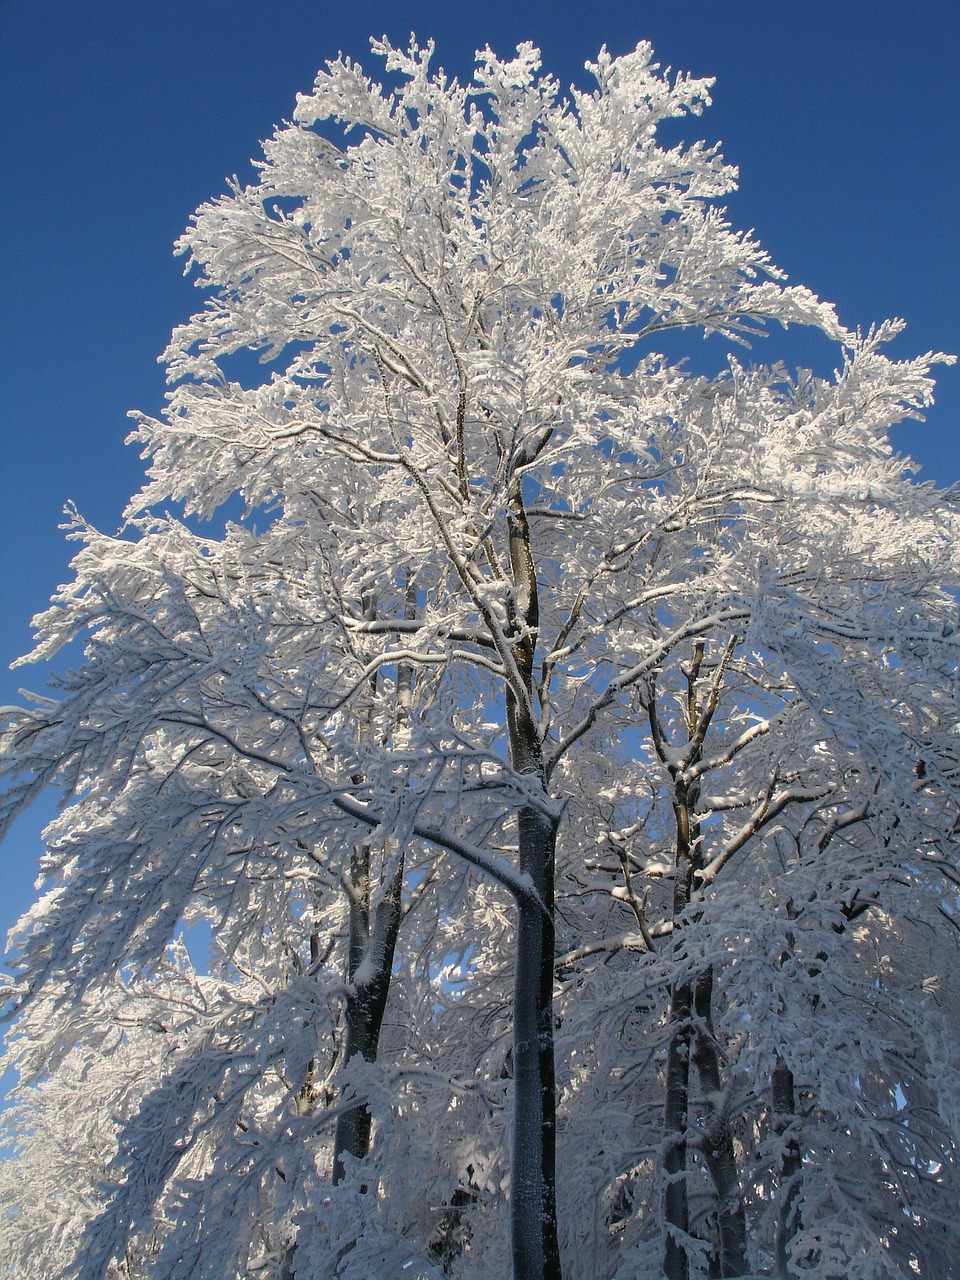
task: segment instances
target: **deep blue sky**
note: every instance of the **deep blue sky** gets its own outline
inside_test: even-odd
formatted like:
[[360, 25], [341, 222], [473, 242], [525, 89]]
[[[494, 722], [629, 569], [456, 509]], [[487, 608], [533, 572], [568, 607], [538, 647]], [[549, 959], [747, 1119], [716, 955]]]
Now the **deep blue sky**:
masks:
[[[310, 88], [316, 68], [341, 49], [375, 67], [366, 42], [370, 35], [436, 37], [438, 64], [462, 78], [471, 74], [473, 50], [488, 43], [501, 54], [532, 38], [562, 83], [587, 83], [581, 66], [604, 43], [618, 54], [649, 38], [662, 64], [716, 78], [713, 107], [685, 133], [722, 141], [725, 158], [741, 168], [741, 191], [728, 204], [734, 224], [753, 229], [789, 277], [836, 303], [846, 324], [866, 326], [894, 314], [909, 321], [899, 353], [960, 348], [960, 0], [663, 0], [657, 5], [615, 0], [518, 0], [502, 5], [306, 0], [0, 0], [0, 110], [5, 198], [0, 209], [0, 486], [0, 704], [15, 701], [18, 685], [39, 686], [43, 676], [31, 669], [8, 673], [5, 664], [29, 647], [30, 619], [67, 575], [69, 550], [57, 528], [63, 503], [71, 498], [89, 519], [112, 532], [141, 475], [139, 457], [123, 445], [129, 408], [158, 412], [165, 384], [156, 360], [173, 326], [201, 304], [170, 248], [198, 203], [221, 192], [227, 174], [248, 178], [259, 140], [292, 111], [295, 93]], [[938, 401], [925, 426], [900, 437], [930, 477], [945, 485], [960, 480], [960, 368], [942, 371]], [[29, 902], [41, 813], [23, 820], [0, 854], [0, 937]]]

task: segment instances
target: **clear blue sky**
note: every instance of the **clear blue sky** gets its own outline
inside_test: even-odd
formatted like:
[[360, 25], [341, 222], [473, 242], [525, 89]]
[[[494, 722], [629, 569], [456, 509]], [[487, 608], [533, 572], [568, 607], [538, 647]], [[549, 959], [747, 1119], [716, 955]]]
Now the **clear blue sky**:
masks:
[[[909, 321], [899, 353], [960, 348], [960, 0], [659, 0], [512, 0], [506, 4], [295, 0], [0, 0], [0, 110], [5, 198], [0, 209], [0, 487], [0, 704], [15, 701], [18, 685], [38, 687], [43, 676], [31, 669], [8, 672], [5, 665], [29, 646], [30, 619], [68, 575], [69, 550], [57, 528], [68, 498], [94, 523], [115, 531], [127, 496], [140, 486], [140, 460], [123, 442], [130, 407], [158, 413], [165, 384], [156, 360], [172, 328], [202, 302], [171, 255], [172, 244], [198, 203], [222, 191], [227, 174], [248, 178], [259, 140], [292, 111], [295, 93], [310, 88], [316, 67], [342, 50], [373, 65], [366, 42], [370, 35], [435, 37], [439, 65], [462, 78], [471, 74], [473, 51], [487, 43], [502, 53], [531, 38], [562, 83], [585, 82], [582, 65], [604, 43], [618, 54], [649, 38], [662, 64], [716, 78], [713, 107], [685, 133], [722, 141], [726, 159], [741, 168], [741, 191], [728, 204], [734, 224], [753, 229], [788, 276], [836, 303], [846, 324], [865, 326], [893, 314]], [[942, 370], [937, 404], [926, 425], [899, 437], [929, 477], [945, 485], [960, 480], [960, 368]], [[0, 935], [29, 903], [40, 820], [49, 807], [22, 821], [0, 855]]]

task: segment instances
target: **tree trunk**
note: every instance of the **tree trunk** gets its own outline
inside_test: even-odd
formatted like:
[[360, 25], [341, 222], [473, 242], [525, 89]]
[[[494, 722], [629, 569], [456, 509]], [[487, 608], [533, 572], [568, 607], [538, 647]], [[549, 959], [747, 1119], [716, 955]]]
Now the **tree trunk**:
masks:
[[772, 1077], [772, 1104], [774, 1132], [784, 1141], [781, 1159], [780, 1180], [780, 1204], [778, 1209], [776, 1239], [777, 1274], [781, 1280], [794, 1280], [788, 1257], [788, 1242], [800, 1227], [797, 1203], [799, 1195], [802, 1166], [802, 1157], [796, 1134], [790, 1131], [796, 1117], [794, 1080], [792, 1072], [783, 1060], [778, 1057]]
[[694, 996], [694, 1010], [696, 1017], [694, 1056], [702, 1088], [710, 1113], [702, 1147], [705, 1161], [716, 1191], [719, 1253], [719, 1276], [723, 1278], [743, 1276], [748, 1273], [746, 1224], [741, 1185], [728, 1110], [721, 1102], [722, 1090], [721, 1062], [712, 1029], [711, 1008], [713, 989], [713, 969], [709, 966], [697, 979]]
[[689, 1270], [687, 1253], [683, 1238], [689, 1234], [689, 1214], [687, 1188], [687, 1142], [692, 995], [689, 984], [683, 983], [672, 988], [669, 1018], [672, 1030], [669, 1043], [666, 1075], [664, 1169], [666, 1183], [664, 1193], [665, 1242], [664, 1273], [667, 1280], [688, 1280]]
[[[518, 815], [518, 867], [535, 891], [535, 897], [517, 900], [517, 929], [513, 1021], [513, 1057], [514, 1081], [511, 1186], [511, 1244], [514, 1280], [561, 1280], [556, 1209], [556, 1117], [553, 997], [554, 963], [554, 869], [557, 823], [539, 809], [524, 805]], [[539, 737], [528, 713], [508, 693], [508, 720], [513, 766], [519, 772], [543, 779]]]
[[[376, 1062], [382, 1024], [390, 985], [397, 938], [402, 918], [402, 893], [404, 862], [402, 853], [375, 909], [372, 929], [370, 920], [371, 874], [369, 847], [365, 844], [354, 849], [351, 860], [347, 973], [348, 991], [345, 1014], [344, 1066], [358, 1054], [367, 1062]], [[361, 1160], [370, 1148], [371, 1118], [367, 1104], [361, 1103], [339, 1114], [335, 1131], [332, 1180], [335, 1186], [345, 1177], [344, 1154]], [[406, 734], [411, 719], [414, 682], [411, 664], [398, 664], [394, 732], [397, 739]], [[404, 589], [404, 617], [411, 620], [416, 616], [416, 587], [414, 575], [406, 570]], [[368, 620], [377, 617], [377, 600], [370, 595], [363, 600], [363, 613]], [[377, 675], [371, 677], [371, 694], [376, 690]]]
[[[664, 1271], [667, 1280], [688, 1280], [689, 1265], [685, 1239], [689, 1234], [689, 1209], [687, 1179], [690, 1050], [691, 1045], [693, 992], [689, 979], [672, 985], [669, 1018], [671, 1031], [668, 1049], [664, 1119], [664, 1173], [665, 1181], [663, 1211], [665, 1228]], [[694, 866], [699, 850], [699, 829], [696, 817], [697, 786], [690, 788], [674, 771], [672, 804], [676, 825], [676, 866], [673, 895], [674, 954], [682, 957], [681, 935], [691, 896]], [[689, 736], [692, 740], [698, 719], [696, 681], [703, 655], [703, 645], [697, 645], [693, 667], [688, 675], [687, 719]], [[663, 759], [662, 745], [665, 741], [652, 698], [648, 711], [655, 744]]]
[[514, 1280], [561, 1280], [556, 1211], [556, 1113], [553, 1020], [554, 929], [552, 912], [555, 824], [538, 811], [527, 807], [520, 812], [520, 868], [532, 878], [540, 900], [517, 902], [517, 948], [514, 991], [513, 1034], [514, 1101], [513, 1120], [511, 1213], [511, 1238]]
[[[664, 1168], [665, 1182], [663, 1211], [665, 1228], [664, 1271], [667, 1280], [688, 1280], [689, 1262], [684, 1239], [690, 1234], [687, 1167], [691, 1043], [712, 1122], [705, 1133], [703, 1155], [716, 1192], [717, 1250], [716, 1275], [731, 1277], [747, 1274], [746, 1226], [732, 1135], [726, 1111], [709, 1101], [721, 1097], [720, 1059], [712, 1032], [710, 1013], [714, 974], [709, 968], [697, 977], [695, 987], [689, 978], [672, 985], [669, 1018], [670, 1033], [666, 1074]], [[658, 715], [655, 687], [651, 685], [645, 706], [655, 749], [671, 775], [673, 787], [672, 805], [676, 824], [676, 867], [673, 898], [674, 953], [683, 964], [681, 936], [690, 903], [695, 872], [703, 868], [702, 834], [698, 814], [700, 781], [688, 781], [686, 771], [701, 760], [704, 740], [718, 705], [723, 673], [736, 642], [729, 640], [704, 699], [698, 684], [705, 654], [705, 643], [695, 643], [692, 661], [683, 669], [686, 683], [685, 715], [687, 736], [686, 755], [682, 769], [677, 763]]]
[[[401, 893], [404, 861], [401, 857], [383, 897], [375, 909], [372, 930], [369, 915], [369, 850], [364, 847], [355, 852], [351, 872], [353, 894], [350, 904], [350, 934], [348, 960], [348, 980], [350, 987], [346, 1000], [344, 1060], [345, 1066], [359, 1053], [367, 1063], [376, 1061], [380, 1034], [390, 985], [396, 942], [402, 916]], [[338, 1184], [345, 1175], [344, 1154], [361, 1160], [368, 1152], [372, 1118], [366, 1103], [359, 1103], [338, 1116], [334, 1139], [333, 1184]], [[355, 981], [362, 965], [363, 981]]]
[[[513, 1280], [561, 1280], [556, 1204], [556, 1117], [553, 995], [555, 953], [554, 926], [555, 855], [558, 820], [533, 805], [523, 805], [518, 813], [518, 869], [534, 890], [534, 896], [517, 899], [517, 930], [513, 1020], [513, 1134], [511, 1160], [511, 1243]], [[511, 489], [508, 520], [510, 559], [514, 586], [511, 624], [517, 635], [512, 651], [522, 688], [506, 685], [506, 708], [510, 758], [513, 769], [546, 792], [540, 732], [533, 716], [533, 675], [539, 615], [538, 587], [520, 481], [516, 476]]]

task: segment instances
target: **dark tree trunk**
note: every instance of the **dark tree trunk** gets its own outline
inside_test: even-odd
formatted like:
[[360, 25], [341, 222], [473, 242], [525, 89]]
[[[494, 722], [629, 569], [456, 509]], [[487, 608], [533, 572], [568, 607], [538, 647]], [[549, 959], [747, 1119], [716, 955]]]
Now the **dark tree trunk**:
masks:
[[794, 1077], [788, 1066], [779, 1057], [772, 1076], [772, 1103], [774, 1132], [783, 1140], [780, 1175], [780, 1204], [778, 1209], [776, 1241], [777, 1273], [781, 1280], [794, 1280], [788, 1258], [788, 1243], [801, 1225], [797, 1206], [802, 1168], [802, 1156], [796, 1134], [791, 1131], [796, 1115]]
[[[664, 1121], [664, 1220], [665, 1224], [664, 1269], [666, 1280], [688, 1280], [689, 1265], [685, 1239], [689, 1234], [689, 1209], [687, 1179], [690, 1053], [692, 1034], [693, 992], [689, 979], [672, 985], [669, 1018], [671, 1032], [668, 1048]], [[699, 850], [699, 831], [695, 815], [696, 787], [690, 789], [676, 772], [672, 770], [674, 792], [672, 803], [676, 825], [676, 866], [673, 896], [674, 953], [683, 965], [681, 936], [691, 896], [694, 866]], [[692, 739], [697, 722], [696, 679], [703, 654], [702, 646], [698, 646], [692, 671], [688, 676], [688, 733]], [[665, 758], [663, 748], [665, 741], [652, 699], [648, 711], [657, 751]]]
[[694, 996], [696, 1023], [693, 1055], [710, 1114], [702, 1146], [705, 1161], [714, 1184], [717, 1198], [718, 1273], [721, 1278], [744, 1276], [748, 1272], [746, 1223], [740, 1179], [728, 1110], [719, 1103], [723, 1090], [720, 1058], [713, 1032], [711, 1014], [713, 987], [713, 969], [708, 967], [697, 979]]
[[[348, 991], [345, 1014], [344, 1066], [359, 1054], [367, 1063], [376, 1061], [385, 1008], [389, 992], [397, 938], [402, 918], [402, 894], [404, 863], [402, 852], [374, 912], [371, 927], [370, 908], [372, 891], [369, 847], [365, 844], [354, 849], [351, 861], [347, 971]], [[369, 1150], [372, 1117], [365, 1102], [339, 1114], [335, 1131], [332, 1180], [336, 1186], [345, 1176], [344, 1154], [362, 1160]], [[411, 719], [414, 683], [412, 666], [404, 662], [398, 665], [394, 733], [400, 735], [406, 732]], [[413, 619], [416, 615], [416, 587], [413, 574], [405, 573], [404, 618]], [[363, 600], [364, 617], [376, 618], [377, 602], [372, 596]], [[376, 676], [371, 677], [371, 693], [376, 691]], [[363, 972], [363, 979], [357, 982], [357, 974]]]
[[[514, 1280], [559, 1280], [560, 1272], [556, 1214], [555, 1141], [556, 1112], [553, 1037], [553, 923], [551, 914], [537, 901], [523, 901], [517, 907], [517, 950], [514, 993], [513, 1035], [514, 1098], [511, 1207], [511, 1233]], [[540, 895], [553, 890], [549, 882], [555, 833], [550, 823], [536, 810], [521, 810], [521, 868], [531, 875]], [[538, 865], [540, 874], [535, 877], [531, 866]]]
[[663, 1162], [665, 1179], [664, 1212], [666, 1231], [664, 1261], [664, 1274], [668, 1280], [688, 1280], [689, 1270], [687, 1253], [683, 1238], [689, 1234], [689, 1214], [687, 1188], [687, 1144], [692, 995], [690, 985], [685, 983], [672, 987], [669, 1018], [672, 1030], [668, 1049], [664, 1119], [665, 1139]]
[[[542, 812], [528, 805], [519, 812], [519, 870], [528, 878], [536, 894], [517, 901], [517, 929], [513, 1021], [514, 1099], [511, 1186], [511, 1242], [514, 1280], [561, 1280], [556, 1209], [556, 1116], [553, 997], [554, 961], [554, 865], [557, 823]], [[515, 714], [509, 717], [515, 731], [520, 732], [526, 718]], [[515, 759], [532, 741], [519, 742]], [[540, 743], [534, 739], [537, 757]]]
[[[513, 1280], [561, 1280], [556, 1204], [556, 1116], [553, 993], [555, 951], [554, 932], [554, 887], [557, 820], [533, 805], [523, 805], [518, 813], [518, 868], [533, 890], [531, 896], [517, 897], [517, 929], [513, 1021], [513, 1058], [514, 1078], [511, 1189], [511, 1243]], [[519, 475], [513, 478], [508, 515], [510, 562], [514, 585], [511, 624], [517, 637], [511, 649], [521, 687], [508, 683], [506, 694], [507, 727], [512, 768], [543, 790], [545, 779], [540, 732], [534, 717], [533, 675], [539, 616], [538, 587]]]
[[[709, 968], [693, 981], [687, 976], [671, 988], [664, 1124], [664, 1216], [665, 1228], [664, 1273], [668, 1280], [689, 1280], [689, 1262], [684, 1240], [690, 1233], [687, 1175], [690, 1069], [691, 1055], [695, 1058], [711, 1121], [701, 1148], [716, 1194], [717, 1255], [713, 1269], [720, 1278], [747, 1274], [746, 1228], [739, 1174], [728, 1114], [710, 1100], [721, 1097], [721, 1063], [710, 1021], [714, 973]], [[696, 775], [690, 781], [687, 771], [701, 760], [704, 741], [718, 705], [723, 673], [737, 642], [729, 640], [704, 699], [698, 683], [705, 655], [705, 643], [696, 642], [691, 663], [683, 668], [686, 682], [685, 714], [687, 738], [685, 758], [681, 768], [659, 718], [655, 687], [651, 686], [645, 705], [655, 750], [671, 775], [673, 789], [672, 804], [676, 826], [676, 866], [673, 900], [674, 953], [683, 966], [682, 930], [687, 926], [695, 873], [704, 867], [702, 836], [698, 813], [700, 783]]]
[[[375, 1062], [390, 984], [397, 937], [402, 916], [401, 894], [404, 860], [399, 860], [385, 893], [375, 909], [371, 929], [369, 907], [369, 852], [365, 847], [356, 851], [353, 861], [348, 964], [349, 993], [346, 1000], [344, 1058], [345, 1065], [359, 1054], [368, 1062]], [[361, 1160], [368, 1152], [371, 1129], [371, 1116], [366, 1103], [359, 1103], [338, 1116], [334, 1139], [333, 1182], [338, 1185], [345, 1175], [344, 1154]], [[364, 981], [357, 983], [354, 979], [364, 964]]]

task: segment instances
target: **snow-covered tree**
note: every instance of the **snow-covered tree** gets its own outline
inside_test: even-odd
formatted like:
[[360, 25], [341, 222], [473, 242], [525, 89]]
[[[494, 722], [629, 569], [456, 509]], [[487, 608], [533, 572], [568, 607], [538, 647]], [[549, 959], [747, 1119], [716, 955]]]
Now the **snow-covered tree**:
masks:
[[[10, 972], [24, 1137], [18, 1168], [60, 1170], [70, 1197], [50, 1203], [45, 1234], [11, 1208], [0, 1228], [62, 1277], [385, 1276], [611, 1276], [935, 1274], [957, 1238], [947, 1206], [955, 1184], [957, 1026], [930, 995], [943, 973], [918, 975], [924, 934], [953, 945], [957, 806], [957, 500], [915, 480], [887, 432], [930, 402], [933, 355], [896, 362], [883, 353], [898, 323], [854, 335], [805, 288], [788, 285], [754, 240], [729, 228], [716, 204], [736, 175], [705, 145], [662, 147], [657, 125], [708, 104], [709, 82], [661, 74], [648, 47], [590, 65], [597, 89], [563, 96], [529, 44], [507, 61], [483, 50], [470, 86], [429, 69], [433, 50], [382, 43], [387, 89], [343, 57], [329, 64], [265, 148], [257, 179], [200, 208], [179, 246], [212, 298], [173, 338], [166, 356], [172, 387], [162, 421], [136, 414], [149, 477], [115, 539], [74, 520], [75, 577], [37, 622], [39, 660], [82, 638], [84, 657], [47, 698], [8, 711], [3, 746], [9, 816], [48, 784], [66, 799], [47, 835], [44, 896], [15, 929]], [[816, 329], [838, 368], [828, 377], [725, 358], [710, 376], [657, 355], [658, 334], [679, 329], [745, 344], [775, 324]], [[65, 1106], [96, 1112], [96, 1145], [78, 1154], [55, 1138]], [[213, 937], [209, 972], [194, 973], [176, 940], [191, 927]], [[226, 512], [239, 494], [245, 515], [204, 538], [192, 520]], [[97, 1082], [81, 1102], [68, 1087], [77, 1070]]]

